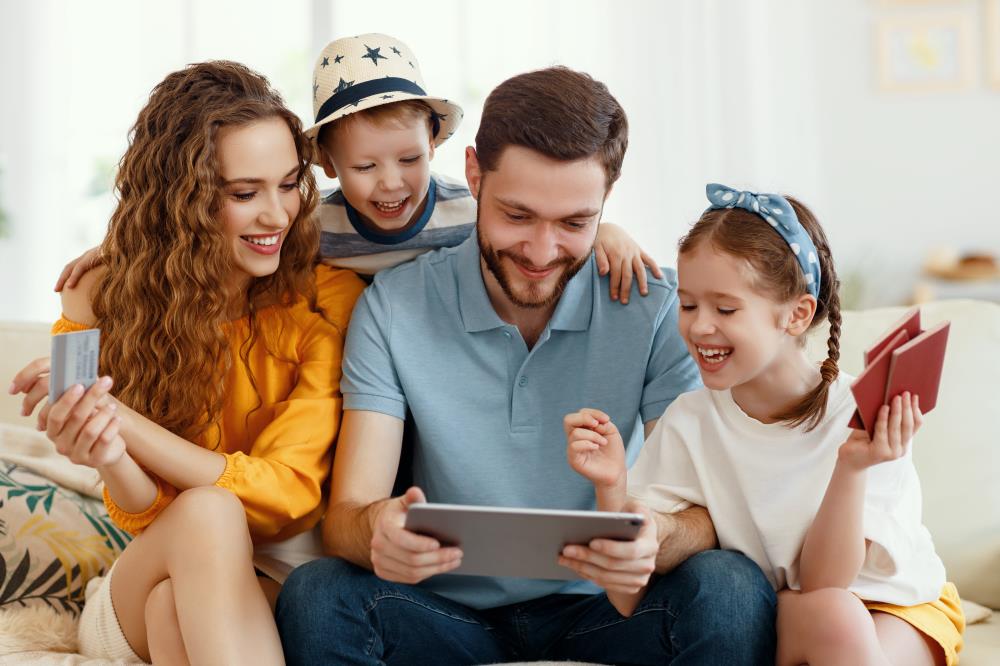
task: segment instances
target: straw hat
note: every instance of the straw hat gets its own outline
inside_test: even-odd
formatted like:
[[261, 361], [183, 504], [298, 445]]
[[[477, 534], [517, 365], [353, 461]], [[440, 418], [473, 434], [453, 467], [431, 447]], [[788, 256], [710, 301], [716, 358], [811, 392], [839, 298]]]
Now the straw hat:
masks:
[[314, 68], [313, 95], [314, 124], [306, 130], [306, 135], [315, 140], [322, 126], [352, 113], [377, 106], [405, 100], [422, 100], [434, 110], [434, 145], [440, 145], [455, 132], [463, 116], [461, 107], [447, 99], [428, 95], [415, 55], [405, 44], [387, 35], [375, 33], [333, 40], [321, 53]]

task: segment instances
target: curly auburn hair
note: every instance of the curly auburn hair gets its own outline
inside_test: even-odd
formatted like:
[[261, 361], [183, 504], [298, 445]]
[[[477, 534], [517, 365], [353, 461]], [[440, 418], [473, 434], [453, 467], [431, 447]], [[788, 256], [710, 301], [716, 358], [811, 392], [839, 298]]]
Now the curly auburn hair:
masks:
[[302, 296], [317, 311], [313, 267], [317, 258], [320, 230], [313, 213], [319, 196], [310, 167], [312, 152], [299, 121], [264, 77], [236, 62], [216, 61], [194, 64], [168, 75], [152, 92], [130, 133], [129, 145], [120, 162], [115, 184], [119, 201], [100, 249], [106, 269], [92, 292], [96, 326], [102, 330], [101, 372], [115, 377], [115, 394], [125, 405], [189, 441], [203, 435], [219, 418], [224, 402], [224, 377], [234, 361], [223, 327], [233, 306], [232, 296], [224, 287], [235, 266], [232, 247], [225, 237], [219, 217], [223, 202], [216, 139], [221, 127], [244, 125], [277, 117], [287, 124], [295, 143], [299, 164], [297, 178], [302, 205], [284, 240], [278, 270], [270, 275], [253, 279], [245, 294], [244, 310], [250, 314], [250, 336], [237, 352], [245, 365], [258, 334], [254, 314], [264, 305], [293, 303]]
[[[773, 297], [777, 302], [784, 303], [809, 292], [803, 272], [785, 240], [757, 215], [739, 208], [707, 210], [679, 242], [679, 254], [691, 252], [703, 242], [709, 242], [715, 249], [744, 260], [753, 268], [754, 288]], [[810, 331], [825, 320], [829, 320], [828, 355], [820, 367], [821, 378], [819, 383], [797, 403], [772, 418], [793, 428], [805, 424], [807, 431], [814, 429], [825, 417], [829, 388], [839, 375], [841, 312], [839, 292], [840, 286], [828, 240], [816, 217], [805, 205], [792, 197], [786, 196], [798, 219], [816, 247], [821, 270], [821, 281], [815, 314], [809, 326]], [[804, 336], [799, 338], [799, 344], [805, 344]]]

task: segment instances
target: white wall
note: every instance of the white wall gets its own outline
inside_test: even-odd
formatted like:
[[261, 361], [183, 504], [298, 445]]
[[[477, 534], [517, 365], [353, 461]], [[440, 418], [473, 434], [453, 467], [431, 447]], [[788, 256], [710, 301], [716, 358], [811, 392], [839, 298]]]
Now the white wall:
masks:
[[[825, 173], [822, 212], [831, 225], [838, 251], [848, 267], [865, 270], [870, 282], [869, 300], [889, 303], [904, 294], [929, 248], [942, 243], [963, 250], [982, 248], [1000, 255], [1000, 184], [1000, 89], [987, 87], [980, 47], [981, 34], [976, 33], [977, 75], [971, 91], [933, 94], [877, 92], [873, 67], [872, 31], [880, 17], [905, 16], [918, 10], [908, 7], [881, 7], [869, 0], [842, 0], [811, 3], [812, 51], [816, 65], [818, 122], [817, 127]], [[983, 28], [982, 3], [957, 1], [927, 8], [923, 13], [968, 11], [978, 28]], [[799, 3], [794, 0], [780, 0], [775, 10]]]
[[278, 4], [259, 0], [135, 4], [126, 0], [34, 0], [30, 3], [0, 3], [0, 203], [14, 218], [13, 234], [0, 242], [0, 319], [50, 319], [59, 313], [49, 286], [65, 261], [101, 238], [112, 198], [88, 195], [95, 156], [117, 161], [125, 146], [126, 132], [153, 84], [186, 62], [221, 57], [243, 61], [268, 75], [303, 119], [310, 118], [310, 72], [316, 51], [331, 38], [373, 31], [389, 32], [407, 42], [418, 54], [430, 91], [460, 101], [467, 111], [463, 127], [435, 156], [435, 169], [457, 176], [462, 174], [462, 148], [473, 140], [483, 99], [496, 84], [515, 73], [559, 63], [587, 71], [606, 82], [630, 115], [631, 138], [622, 178], [608, 202], [606, 219], [623, 224], [666, 265], [674, 262], [676, 240], [704, 207], [703, 185], [710, 180], [797, 195], [812, 206], [828, 230], [843, 275], [865, 277], [864, 305], [905, 300], [925, 252], [938, 243], [1000, 252], [1000, 228], [994, 203], [1000, 146], [1000, 90], [987, 88], [982, 74], [969, 92], [929, 94], [879, 92], [875, 80], [874, 25], [881, 16], [962, 10], [981, 22], [978, 0], [906, 5], [863, 0], [509, 0], [503, 3], [441, 0], [435, 3], [298, 0]]

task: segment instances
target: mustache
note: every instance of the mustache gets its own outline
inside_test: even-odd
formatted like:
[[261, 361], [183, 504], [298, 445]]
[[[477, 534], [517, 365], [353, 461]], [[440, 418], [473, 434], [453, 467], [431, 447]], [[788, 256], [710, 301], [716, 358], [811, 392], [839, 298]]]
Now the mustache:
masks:
[[571, 266], [574, 262], [572, 257], [561, 257], [541, 267], [535, 266], [528, 258], [509, 250], [498, 250], [494, 253], [499, 257], [506, 257], [512, 261], [533, 271], [545, 271], [560, 266]]

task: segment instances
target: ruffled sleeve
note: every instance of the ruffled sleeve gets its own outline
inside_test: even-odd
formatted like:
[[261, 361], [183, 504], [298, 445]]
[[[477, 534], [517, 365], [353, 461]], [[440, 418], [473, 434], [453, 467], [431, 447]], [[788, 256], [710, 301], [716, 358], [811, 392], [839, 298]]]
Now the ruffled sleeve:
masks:
[[298, 359], [297, 380], [288, 396], [272, 406], [274, 416], [253, 442], [248, 452], [225, 453], [226, 467], [215, 485], [229, 490], [239, 497], [245, 508], [251, 533], [257, 539], [283, 538], [312, 527], [321, 515], [322, 488], [331, 470], [332, 447], [341, 421], [342, 400], [340, 384], [344, 334], [354, 303], [366, 285], [350, 271], [319, 267], [317, 271], [318, 303], [326, 313], [326, 318], [314, 314], [312, 324], [303, 335], [296, 354]]

